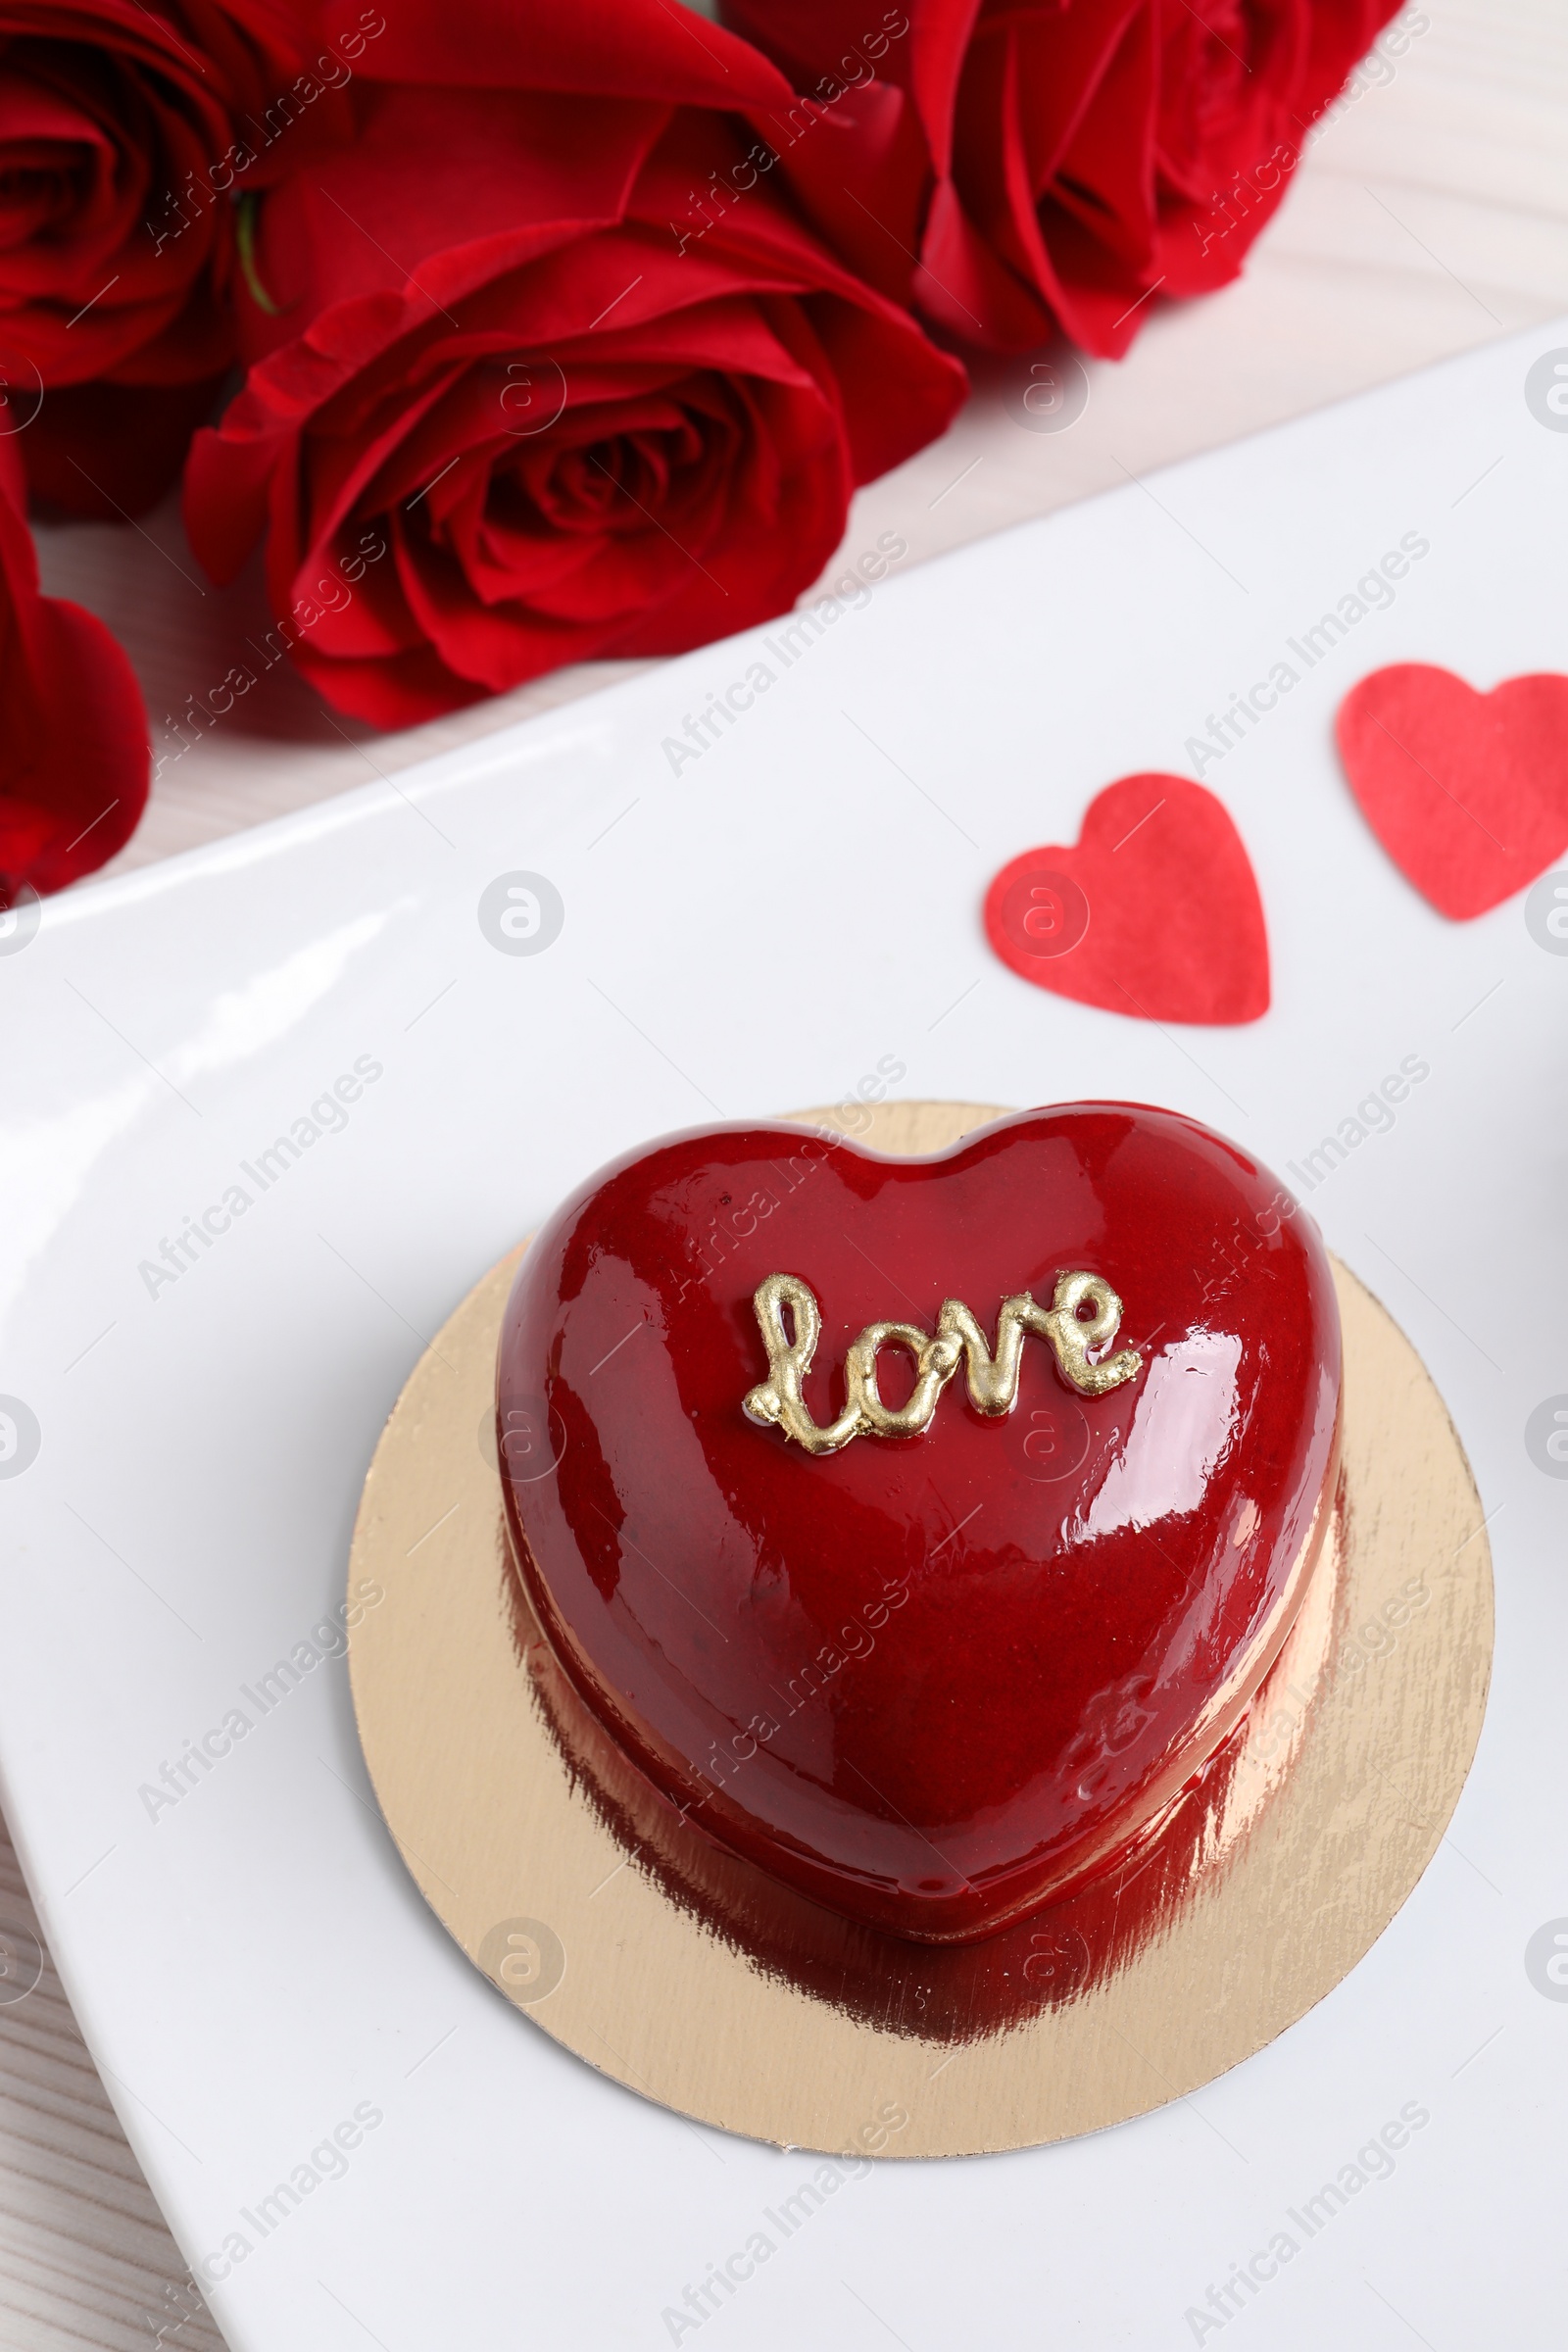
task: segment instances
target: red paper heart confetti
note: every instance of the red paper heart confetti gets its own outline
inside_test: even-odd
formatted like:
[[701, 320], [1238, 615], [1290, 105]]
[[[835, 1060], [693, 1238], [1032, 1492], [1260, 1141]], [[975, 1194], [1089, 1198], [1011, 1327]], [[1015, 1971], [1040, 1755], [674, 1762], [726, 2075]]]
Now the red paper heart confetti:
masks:
[[1387, 854], [1429, 902], [1451, 920], [1470, 920], [1522, 890], [1556, 861], [1568, 844], [1568, 676], [1541, 672], [1509, 679], [1484, 694], [1442, 666], [1409, 663], [1387, 666], [1360, 680], [1340, 705], [1336, 728], [1340, 753], [1355, 799]]
[[1132, 1016], [1186, 1024], [1239, 1025], [1260, 1018], [1270, 1003], [1267, 934], [1256, 881], [1245, 847], [1223, 804], [1200, 784], [1174, 775], [1150, 773], [1123, 778], [1099, 793], [1086, 811], [1078, 844], [1031, 849], [1000, 870], [988, 890], [983, 917], [991, 946], [1015, 974], [1066, 998]]

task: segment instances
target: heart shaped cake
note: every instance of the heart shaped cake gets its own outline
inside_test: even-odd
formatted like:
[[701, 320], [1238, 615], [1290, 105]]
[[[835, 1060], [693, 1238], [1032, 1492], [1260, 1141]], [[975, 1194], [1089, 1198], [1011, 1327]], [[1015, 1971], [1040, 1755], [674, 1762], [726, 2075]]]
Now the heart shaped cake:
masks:
[[1298, 1610], [1331, 1515], [1339, 1431], [1340, 1335], [1330, 1267], [1313, 1223], [1256, 1161], [1191, 1118], [1138, 1105], [1088, 1102], [1010, 1116], [930, 1159], [884, 1158], [830, 1133], [775, 1124], [682, 1133], [614, 1164], [565, 1203], [526, 1251], [502, 1326], [497, 1433], [514, 1564], [552, 1649], [592, 1712], [669, 1802], [706, 1833], [813, 1899], [870, 1927], [922, 1940], [972, 1940], [1059, 1897], [1149, 1837], [1248, 1706]]

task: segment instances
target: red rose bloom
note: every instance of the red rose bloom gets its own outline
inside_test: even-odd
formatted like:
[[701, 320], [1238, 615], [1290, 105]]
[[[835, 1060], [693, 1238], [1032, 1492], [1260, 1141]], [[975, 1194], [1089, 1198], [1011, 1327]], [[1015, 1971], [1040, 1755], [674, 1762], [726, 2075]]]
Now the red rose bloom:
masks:
[[1235, 276], [1252, 237], [1280, 201], [1312, 123], [1401, 0], [909, 0], [883, 13], [859, 0], [725, 0], [724, 16], [780, 63], [814, 106], [797, 105], [781, 125], [782, 166], [814, 220], [872, 284], [915, 307], [956, 340], [999, 351], [1036, 348], [1058, 326], [1089, 351], [1118, 357], [1149, 314], [1149, 296], [1200, 294]]
[[74, 513], [143, 509], [176, 474], [191, 429], [208, 413], [234, 349], [225, 300], [233, 262], [234, 194], [277, 170], [271, 143], [289, 129], [279, 159], [304, 137], [292, 122], [306, 108], [299, 66], [293, 13], [270, 0], [0, 0], [0, 374], [11, 414], [26, 425], [24, 453], [36, 492]]
[[0, 908], [10, 908], [24, 885], [41, 893], [55, 890], [103, 863], [130, 837], [148, 796], [149, 733], [139, 689], [126, 657], [101, 621], [73, 604], [40, 597], [35, 553], [24, 514], [24, 483], [13, 434], [0, 439]]
[[256, 364], [219, 429], [198, 436], [187, 472], [187, 528], [213, 573], [228, 577], [266, 527], [270, 591], [298, 665], [336, 706], [383, 725], [407, 724], [584, 657], [671, 653], [780, 613], [820, 571], [842, 536], [851, 489], [900, 462], [945, 426], [963, 393], [962, 369], [934, 350], [900, 310], [859, 283], [808, 231], [767, 175], [772, 152], [731, 109], [790, 103], [777, 73], [731, 34], [660, 0], [577, 0], [566, 15], [536, 0], [477, 0], [466, 9], [403, 0], [355, 92], [361, 133], [353, 146], [270, 195], [262, 211], [255, 270], [275, 315], [252, 307], [243, 323]]

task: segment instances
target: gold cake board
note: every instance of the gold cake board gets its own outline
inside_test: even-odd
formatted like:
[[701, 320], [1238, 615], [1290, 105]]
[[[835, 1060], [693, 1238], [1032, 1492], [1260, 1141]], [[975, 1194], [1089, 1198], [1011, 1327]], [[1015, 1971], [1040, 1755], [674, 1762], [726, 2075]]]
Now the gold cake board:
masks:
[[[1476, 1487], [1444, 1403], [1410, 1344], [1355, 1276], [1334, 1263], [1345, 1338], [1344, 1467], [1336, 1519], [1301, 1614], [1247, 1721], [1143, 1854], [1079, 1896], [980, 1946], [939, 1950], [870, 1934], [805, 1903], [677, 1820], [588, 1722], [544, 1647], [509, 1566], [491, 1417], [497, 1334], [520, 1250], [474, 1287], [416, 1365], [387, 1424], [368, 1476], [351, 1547], [350, 1588], [372, 1578], [384, 1594], [354, 1626], [349, 1660], [361, 1740], [383, 1814], [408, 1869], [452, 1937], [536, 2026], [627, 2087], [700, 2122], [786, 2146], [914, 2158], [1017, 2149], [1100, 2129], [1193, 2092], [1269, 2042], [1338, 1984], [1396, 1915], [1436, 1850], [1462, 1788], [1483, 1720], [1493, 1642], [1491, 1557]], [[889, 1153], [938, 1152], [1002, 1112], [983, 1105], [902, 1102], [870, 1107], [854, 1140]]]

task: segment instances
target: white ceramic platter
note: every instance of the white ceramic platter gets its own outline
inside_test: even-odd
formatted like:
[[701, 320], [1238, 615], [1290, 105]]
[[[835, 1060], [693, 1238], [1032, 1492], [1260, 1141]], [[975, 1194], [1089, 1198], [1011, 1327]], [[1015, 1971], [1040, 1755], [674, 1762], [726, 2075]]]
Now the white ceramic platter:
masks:
[[[25, 1407], [0, 1488], [0, 1756], [5, 1800], [61, 1972], [137, 2152], [236, 2352], [485, 2346], [789, 2348], [1192, 2344], [1224, 2333], [1254, 2346], [1544, 2344], [1568, 2167], [1559, 2121], [1568, 2008], [1533, 1938], [1568, 1909], [1562, 1688], [1568, 1486], [1526, 1447], [1531, 1415], [1568, 1386], [1568, 959], [1534, 937], [1519, 900], [1465, 927], [1439, 918], [1386, 862], [1348, 796], [1330, 742], [1336, 700], [1365, 671], [1402, 658], [1450, 663], [1477, 683], [1568, 662], [1568, 437], [1526, 405], [1526, 371], [1568, 341], [1568, 323], [1519, 338], [889, 580], [833, 621], [718, 742], [674, 774], [662, 743], [764, 654], [737, 640], [281, 824], [46, 905], [36, 937], [1, 959], [0, 1391]], [[1302, 1156], [1412, 1059], [1429, 1073], [1309, 1198], [1327, 1236], [1416, 1340], [1451, 1406], [1491, 1514], [1500, 1609], [1493, 1698], [1477, 1765], [1438, 1862], [1364, 1964], [1280, 2042], [1199, 2096], [1088, 2141], [993, 2160], [848, 2169], [744, 2283], [700, 2319], [682, 2298], [816, 2173], [817, 2160], [702, 2132], [597, 2076], [510, 2010], [449, 1942], [402, 1871], [366, 1788], [341, 1660], [315, 1663], [262, 1712], [248, 1693], [302, 1642], [332, 1650], [351, 1517], [376, 1432], [425, 1338], [482, 1271], [596, 1163], [671, 1126], [830, 1101], [894, 1062], [905, 1094], [1027, 1103], [1093, 1094], [1170, 1102], [1227, 1129], [1276, 1166]], [[1130, 770], [1191, 767], [1184, 745], [1409, 532], [1431, 551], [1204, 780], [1226, 799], [1255, 862], [1272, 935], [1275, 1008], [1250, 1029], [1171, 1032], [1055, 1001], [997, 965], [978, 925], [986, 879], [1021, 848], [1072, 838], [1093, 792]], [[478, 911], [501, 876], [546, 876], [564, 922], [543, 953], [498, 953]], [[155, 1287], [141, 1268], [206, 1214], [183, 1272]], [[282, 1135], [306, 1138], [265, 1189], [244, 1171]], [[214, 1733], [177, 1802], [143, 1793]], [[1420, 2112], [1396, 2158], [1356, 2160], [1389, 2121]], [[1291, 2213], [1354, 2176], [1310, 2233]], [[1207, 2297], [1254, 2255], [1267, 2283]], [[1396, 1757], [1370, 1804], [1400, 1802]], [[230, 1709], [253, 1725], [222, 1754]]]

